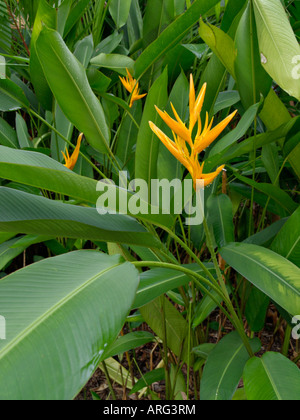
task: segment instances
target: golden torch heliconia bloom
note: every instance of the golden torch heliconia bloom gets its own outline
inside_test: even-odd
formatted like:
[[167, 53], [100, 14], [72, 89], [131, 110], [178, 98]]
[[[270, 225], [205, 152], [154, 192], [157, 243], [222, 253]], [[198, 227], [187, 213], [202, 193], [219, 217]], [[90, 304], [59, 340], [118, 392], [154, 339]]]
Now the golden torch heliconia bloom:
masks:
[[81, 133], [78, 138], [76, 147], [72, 155], [70, 156], [68, 151], [66, 148], [66, 153], [62, 152], [63, 155], [65, 160], [65, 164], [64, 166], [71, 170], [73, 170], [77, 162], [79, 156], [81, 143], [82, 142], [83, 134], [84, 133]]
[[139, 86], [138, 82], [133, 77], [128, 69], [126, 69], [127, 73], [128, 76], [125, 78], [119, 77], [123, 85], [129, 93], [133, 94], [131, 95], [130, 108], [132, 107], [134, 102], [141, 99], [147, 95], [148, 94], [144, 94], [140, 95]]
[[[171, 139], [151, 121], [149, 123], [152, 130], [173, 155], [185, 166], [190, 173], [194, 183], [194, 188], [196, 189], [197, 180], [204, 180], [204, 186], [210, 185], [223, 169], [225, 165], [220, 166], [215, 172], [207, 174], [203, 174], [204, 163], [200, 164], [198, 156], [201, 152], [211, 145], [214, 140], [218, 137], [236, 115], [237, 111], [235, 111], [214, 128], [212, 128], [213, 118], [209, 124], [209, 116], [206, 112], [206, 120], [203, 128], [202, 125], [200, 115], [204, 102], [207, 84], [203, 85], [197, 99], [196, 96], [193, 78], [191, 74], [190, 79], [189, 110], [190, 112], [189, 127], [181, 120], [172, 104], [171, 105], [175, 118], [175, 120], [169, 116], [166, 112], [161, 111], [157, 106], [156, 109], [162, 119], [171, 129], [173, 133], [174, 141]], [[193, 130], [198, 123], [197, 132], [193, 141]]]

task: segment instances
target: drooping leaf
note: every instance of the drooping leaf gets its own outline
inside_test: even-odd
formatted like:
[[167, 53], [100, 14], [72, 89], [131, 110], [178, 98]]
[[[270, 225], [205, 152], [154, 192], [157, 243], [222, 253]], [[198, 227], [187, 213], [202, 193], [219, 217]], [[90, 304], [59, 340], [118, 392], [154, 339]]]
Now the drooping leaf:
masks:
[[96, 149], [103, 153], [108, 153], [110, 136], [101, 104], [92, 91], [87, 78], [84, 67], [74, 56], [67, 47], [58, 32], [45, 28], [43, 28], [36, 43], [37, 53], [50, 87], [61, 109], [67, 117], [80, 131], [84, 133], [89, 143]]

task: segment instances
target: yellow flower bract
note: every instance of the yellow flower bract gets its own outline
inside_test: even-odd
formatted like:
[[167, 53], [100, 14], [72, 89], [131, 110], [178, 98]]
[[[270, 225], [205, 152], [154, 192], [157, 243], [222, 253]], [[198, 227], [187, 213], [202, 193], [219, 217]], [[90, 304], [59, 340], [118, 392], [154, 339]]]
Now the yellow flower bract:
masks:
[[126, 69], [127, 73], [127, 77], [125, 78], [119, 77], [123, 85], [130, 94], [131, 92], [130, 108], [132, 107], [134, 102], [141, 99], [147, 95], [148, 94], [144, 94], [140, 95], [139, 86], [138, 82], [134, 79], [128, 69]]
[[[204, 127], [202, 125], [200, 115], [204, 102], [207, 85], [203, 85], [197, 99], [196, 96], [193, 78], [191, 74], [190, 79], [189, 108], [190, 112], [189, 127], [181, 120], [173, 105], [171, 104], [175, 119], [171, 118], [167, 112], [163, 112], [157, 106], [156, 109], [162, 119], [171, 129], [173, 133], [174, 141], [171, 139], [151, 121], [149, 123], [152, 130], [173, 155], [185, 166], [190, 173], [194, 182], [195, 190], [197, 180], [204, 180], [204, 186], [209, 185], [220, 173], [224, 169], [225, 165], [220, 166], [215, 172], [207, 174], [203, 174], [204, 162], [201, 165], [198, 158], [199, 153], [206, 149], [223, 131], [235, 116], [237, 111], [235, 111], [214, 128], [212, 128], [213, 118], [209, 124], [209, 117], [207, 112]], [[198, 125], [197, 133], [193, 141], [193, 131], [197, 123]]]
[[81, 133], [78, 138], [76, 147], [72, 155], [70, 156], [68, 151], [66, 148], [66, 153], [62, 152], [63, 155], [65, 160], [65, 164], [64, 166], [71, 170], [73, 170], [77, 162], [79, 156], [81, 143], [83, 137], [83, 133]]

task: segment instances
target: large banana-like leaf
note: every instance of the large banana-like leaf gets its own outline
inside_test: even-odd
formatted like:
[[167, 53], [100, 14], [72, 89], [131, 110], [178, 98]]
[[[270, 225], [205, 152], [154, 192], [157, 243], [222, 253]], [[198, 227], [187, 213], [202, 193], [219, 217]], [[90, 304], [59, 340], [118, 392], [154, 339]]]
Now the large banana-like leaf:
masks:
[[[35, 152], [19, 150], [12, 150], [11, 148], [0, 146], [0, 177], [13, 181], [72, 197], [82, 201], [95, 205], [101, 193], [97, 191], [97, 181], [87, 177], [80, 176], [69, 170], [61, 164], [45, 155]], [[141, 214], [133, 216], [149, 222], [156, 222], [167, 227], [171, 227], [173, 223], [173, 219], [170, 215], [156, 214], [149, 205], [148, 214]], [[116, 205], [109, 210], [118, 211], [121, 203], [128, 202], [133, 195], [124, 189], [111, 184], [106, 186], [116, 198]]]
[[36, 50], [45, 75], [51, 89], [60, 107], [69, 120], [84, 134], [91, 145], [100, 152], [107, 153], [109, 149], [109, 142], [110, 136], [101, 104], [93, 92], [89, 84], [84, 67], [69, 50], [58, 32], [47, 28], [43, 28], [36, 43]]
[[300, 48], [285, 11], [280, 1], [276, 0], [253, 0], [258, 36], [259, 45], [263, 67], [279, 85], [291, 95], [300, 100], [300, 85], [299, 80], [300, 76], [299, 72]]
[[37, 97], [45, 109], [52, 110], [52, 102], [53, 98], [52, 93], [47, 82], [37, 55], [36, 42], [44, 24], [49, 28], [56, 29], [57, 25], [57, 14], [56, 10], [52, 6], [48, 4], [46, 0], [40, 0], [38, 3], [38, 7], [36, 16], [35, 21], [32, 32], [30, 48], [31, 48], [30, 63], [30, 71], [31, 81], [35, 89]]
[[[201, 391], [200, 396], [201, 400], [231, 400], [233, 397], [242, 376], [245, 365], [249, 359], [249, 355], [242, 340], [237, 332], [232, 332], [221, 340], [212, 351], [209, 355], [205, 366], [201, 383]], [[251, 347], [254, 352], [258, 352], [260, 349], [260, 342], [257, 338], [250, 342]]]
[[271, 249], [284, 257], [299, 267], [300, 267], [300, 233], [299, 229], [300, 223], [300, 206], [293, 215], [289, 219], [282, 228], [274, 240], [271, 246]]
[[260, 401], [300, 401], [300, 395], [299, 391], [300, 387], [300, 372], [297, 366], [288, 359], [279, 353], [267, 352], [261, 359], [257, 358], [250, 359], [245, 367], [244, 376], [245, 389], [248, 400]]
[[242, 243], [233, 243], [222, 248], [221, 254], [228, 264], [242, 275], [259, 289], [291, 314], [300, 314], [300, 269], [292, 263], [278, 254], [265, 248], [254, 245]]
[[96, 369], [106, 348], [113, 343], [121, 329], [133, 301], [138, 284], [138, 271], [129, 263], [123, 263], [119, 256], [108, 256], [95, 251], [80, 251], [38, 262], [9, 276], [0, 281], [0, 302], [1, 314], [6, 320], [6, 340], [0, 341], [0, 399], [29, 400], [66, 400], [74, 398]]
[[159, 245], [159, 241], [146, 231], [146, 229], [135, 220], [126, 215], [112, 214], [108, 214], [100, 215], [95, 208], [91, 208], [76, 206], [52, 200], [4, 187], [0, 187], [0, 231], [7, 232], [23, 233], [59, 237], [80, 238], [100, 241], [136, 244], [148, 247], [155, 247]]

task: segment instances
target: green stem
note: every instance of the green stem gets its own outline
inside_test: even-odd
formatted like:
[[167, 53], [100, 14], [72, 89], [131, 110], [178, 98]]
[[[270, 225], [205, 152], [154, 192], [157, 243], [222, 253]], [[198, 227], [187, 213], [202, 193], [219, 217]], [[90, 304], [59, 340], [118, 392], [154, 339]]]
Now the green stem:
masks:
[[112, 395], [113, 399], [113, 400], [117, 400], [115, 393], [113, 389], [111, 381], [106, 364], [103, 360], [102, 364], [105, 376], [106, 376], [108, 386]]

